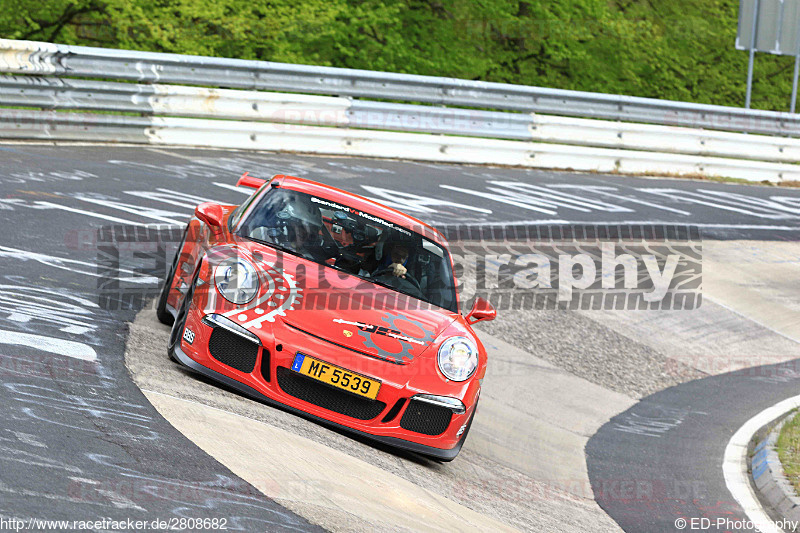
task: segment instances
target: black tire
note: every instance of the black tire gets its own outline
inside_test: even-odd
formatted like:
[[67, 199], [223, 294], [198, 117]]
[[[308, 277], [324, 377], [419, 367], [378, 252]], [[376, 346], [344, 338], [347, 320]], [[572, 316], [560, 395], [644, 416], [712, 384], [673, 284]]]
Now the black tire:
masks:
[[171, 359], [177, 361], [175, 355], [175, 350], [180, 344], [189, 308], [192, 302], [196, 284], [200, 270], [199, 266], [196, 268], [189, 287], [185, 296], [181, 303], [179, 310], [172, 327], [168, 348], [168, 353]]
[[169, 295], [169, 290], [171, 282], [175, 275], [177, 266], [186, 239], [188, 224], [183, 233], [182, 238], [175, 255], [169, 272], [162, 285], [156, 308], [156, 314], [159, 321], [166, 325], [173, 325], [174, 321], [174, 317], [166, 308], [167, 302]]

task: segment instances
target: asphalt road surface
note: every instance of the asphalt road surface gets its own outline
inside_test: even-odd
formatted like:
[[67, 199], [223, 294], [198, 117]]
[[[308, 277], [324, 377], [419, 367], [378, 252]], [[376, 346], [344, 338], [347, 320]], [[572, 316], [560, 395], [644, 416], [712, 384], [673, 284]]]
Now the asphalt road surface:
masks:
[[[589, 441], [586, 448], [589, 474], [597, 501], [626, 531], [674, 532], [676, 519], [709, 518], [714, 524], [718, 519], [747, 520], [740, 507], [733, 499], [725, 484], [722, 467], [725, 448], [734, 432], [754, 415], [784, 399], [797, 395], [800, 381], [800, 360], [786, 363], [753, 368], [685, 383], [651, 395], [609, 421]], [[751, 531], [732, 527], [729, 531]]]
[[[309, 530], [315, 527], [270, 499], [203, 452], [161, 418], [130, 379], [123, 362], [127, 326], [139, 308], [105, 309], [97, 301], [100, 250], [92, 239], [94, 230], [107, 224], [184, 224], [195, 204], [209, 199], [238, 204], [246, 195], [231, 186], [243, 170], [264, 178], [281, 172], [311, 178], [369, 196], [432, 223], [470, 222], [484, 224], [527, 223], [677, 223], [699, 225], [705, 239], [799, 240], [800, 236], [800, 190], [691, 181], [275, 154], [104, 146], [0, 145], [0, 199], [2, 287], [0, 294], [0, 461], [0, 516], [82, 520], [97, 516], [155, 518], [228, 518], [228, 530]], [[589, 475], [598, 502], [626, 531], [673, 531], [676, 517], [742, 515], [722, 482], [722, 452], [731, 434], [757, 411], [795, 393], [797, 374], [777, 367], [695, 381], [654, 394], [608, 422], [587, 446]], [[145, 260], [131, 253], [121, 258], [120, 277], [153, 291], [158, 281], [135, 273]]]

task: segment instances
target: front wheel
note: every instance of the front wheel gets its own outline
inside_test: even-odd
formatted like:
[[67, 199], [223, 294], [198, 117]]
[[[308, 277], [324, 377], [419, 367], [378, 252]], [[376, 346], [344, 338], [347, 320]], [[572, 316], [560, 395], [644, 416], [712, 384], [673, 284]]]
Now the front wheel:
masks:
[[177, 250], [168, 274], [163, 283], [156, 308], [156, 314], [159, 321], [166, 325], [173, 325], [174, 321], [174, 317], [166, 308], [167, 302], [179, 261], [185, 242], [189, 225], [184, 230], [182, 238]]
[[180, 347], [182, 337], [184, 328], [190, 307], [192, 303], [195, 288], [200, 271], [199, 266], [195, 271], [186, 294], [181, 303], [179, 310], [172, 327], [168, 348], [168, 354], [174, 360], [176, 360], [175, 354], [175, 350]]

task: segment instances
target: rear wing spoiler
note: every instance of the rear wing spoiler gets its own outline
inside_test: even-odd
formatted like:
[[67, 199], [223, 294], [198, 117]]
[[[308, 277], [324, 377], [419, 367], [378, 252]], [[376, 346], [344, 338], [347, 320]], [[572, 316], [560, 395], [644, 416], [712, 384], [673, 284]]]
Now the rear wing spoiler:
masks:
[[239, 179], [236, 184], [238, 186], [250, 187], [251, 188], [258, 189], [265, 184], [267, 180], [250, 176], [248, 172], [245, 172]]

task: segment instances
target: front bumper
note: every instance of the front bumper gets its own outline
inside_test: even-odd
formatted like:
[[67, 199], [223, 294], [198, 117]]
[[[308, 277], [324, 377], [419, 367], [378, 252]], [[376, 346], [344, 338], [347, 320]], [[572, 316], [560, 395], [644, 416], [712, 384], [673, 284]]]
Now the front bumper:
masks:
[[281, 403], [266, 396], [254, 389], [236, 380], [202, 365], [190, 358], [179, 346], [169, 353], [174, 360], [184, 366], [205, 376], [220, 382], [254, 399], [324, 425], [360, 436], [368, 438], [387, 445], [432, 457], [444, 461], [452, 461], [460, 452], [464, 439], [460, 439], [454, 448], [448, 449], [437, 448], [394, 437], [375, 435], [346, 426]]
[[[169, 355], [180, 364], [235, 389], [254, 399], [294, 413], [316, 422], [391, 446], [432, 457], [444, 461], [450, 461], [458, 455], [463, 444], [465, 429], [471, 419], [479, 389], [477, 381], [472, 386], [462, 389], [467, 394], [461, 394], [466, 407], [464, 413], [453, 413], [445, 430], [439, 435], [429, 435], [407, 430], [401, 424], [405, 411], [410, 409], [412, 403], [409, 399], [418, 394], [442, 394], [448, 391], [415, 388], [410, 385], [414, 380], [403, 377], [383, 380], [384, 384], [378, 396], [385, 405], [378, 416], [365, 420], [329, 410], [284, 390], [278, 379], [280, 373], [298, 375], [288, 369], [296, 351], [313, 354], [330, 353], [332, 347], [320, 340], [293, 337], [301, 334], [287, 330], [281, 335], [281, 344], [259, 331], [261, 346], [258, 352], [268, 359], [269, 369], [265, 376], [261, 369], [262, 355], [252, 372], [242, 372], [220, 362], [211, 355], [209, 348], [210, 335], [214, 328], [202, 321], [202, 313], [192, 306], [185, 323], [195, 334], [195, 341], [189, 346], [184, 339]], [[397, 368], [386, 367], [392, 363], [377, 360], [364, 363], [397, 371]], [[331, 362], [349, 368], [353, 367], [335, 359]], [[401, 399], [406, 399], [398, 411], [394, 409]], [[376, 377], [382, 375], [375, 371], [366, 373]], [[409, 367], [401, 367], [408, 374]]]

